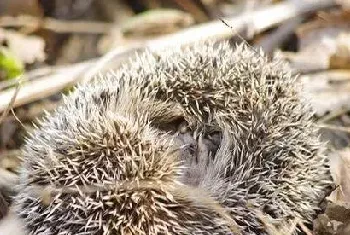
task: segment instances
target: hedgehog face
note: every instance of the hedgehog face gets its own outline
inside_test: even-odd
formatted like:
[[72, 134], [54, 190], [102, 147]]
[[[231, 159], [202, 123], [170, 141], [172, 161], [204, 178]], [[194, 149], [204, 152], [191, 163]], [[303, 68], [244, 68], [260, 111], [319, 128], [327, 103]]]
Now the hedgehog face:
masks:
[[146, 53], [137, 57], [128, 65], [88, 84], [78, 87], [55, 113], [46, 117], [28, 139], [25, 147], [21, 190], [16, 199], [18, 212], [24, 220], [30, 234], [233, 234], [239, 226], [243, 234], [265, 234], [266, 232], [256, 211], [261, 211], [277, 221], [290, 221], [297, 218], [306, 224], [311, 223], [331, 183], [323, 146], [311, 121], [311, 113], [307, 106], [299, 99], [295, 82], [286, 68], [277, 61], [268, 62], [266, 58], [241, 45], [234, 51], [226, 42], [215, 46], [211, 43], [203, 43], [195, 46], [158, 53]]

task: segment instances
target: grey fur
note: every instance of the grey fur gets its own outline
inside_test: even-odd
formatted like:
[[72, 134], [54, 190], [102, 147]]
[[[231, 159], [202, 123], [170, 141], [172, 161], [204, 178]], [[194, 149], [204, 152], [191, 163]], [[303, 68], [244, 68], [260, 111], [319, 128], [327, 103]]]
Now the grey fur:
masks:
[[[255, 212], [257, 208], [279, 221], [289, 220], [298, 217], [306, 224], [311, 223], [331, 182], [323, 146], [311, 121], [311, 111], [298, 97], [298, 86], [286, 66], [278, 61], [268, 62], [262, 52], [256, 53], [242, 44], [233, 50], [227, 42], [215, 45], [210, 41], [181, 49], [177, 48], [159, 53], [145, 53], [136, 57], [122, 68], [77, 89], [64, 101], [64, 105], [53, 114], [46, 117], [28, 139], [24, 151], [25, 158], [23, 167], [21, 191], [16, 199], [17, 211], [25, 221], [29, 234], [208, 234], [232, 234], [225, 218], [207, 204], [196, 197], [194, 192], [205, 192], [225, 209], [242, 230], [242, 234], [264, 234], [265, 230]], [[35, 189], [48, 186], [57, 190], [47, 205]], [[119, 182], [127, 182], [141, 186], [102, 190], [107, 185], [113, 185]], [[84, 191], [82, 185], [95, 186], [96, 190]], [[63, 188], [75, 188], [79, 193], [71, 193]]]

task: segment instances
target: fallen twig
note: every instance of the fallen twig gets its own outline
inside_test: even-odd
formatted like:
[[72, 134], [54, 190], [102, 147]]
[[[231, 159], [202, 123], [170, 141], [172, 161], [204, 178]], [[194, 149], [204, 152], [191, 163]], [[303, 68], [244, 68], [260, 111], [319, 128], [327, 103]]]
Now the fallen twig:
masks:
[[0, 27], [13, 27], [17, 28], [21, 27], [34, 28], [42, 28], [46, 29], [51, 30], [58, 33], [77, 33], [100, 34], [105, 34], [109, 32], [114, 25], [111, 23], [96, 22], [82, 21], [66, 21], [58, 20], [51, 18], [43, 18], [28, 16], [24, 16], [14, 17], [6, 16], [0, 18]]
[[18, 82], [17, 86], [16, 86], [13, 94], [10, 100], [10, 101], [0, 117], [0, 124], [1, 124], [8, 114], [11, 109], [12, 109], [15, 102], [17, 96], [20, 89], [20, 82]]
[[[161, 50], [174, 45], [180, 46], [210, 39], [222, 40], [232, 37], [235, 33], [240, 31], [248, 25], [253, 28], [255, 33], [257, 33], [272, 27], [284, 21], [311, 11], [316, 11], [323, 8], [336, 5], [333, 0], [320, 0], [318, 1], [305, 1], [301, 4], [293, 1], [288, 1], [259, 10], [253, 11], [249, 15], [245, 14], [225, 20], [228, 24], [232, 26], [232, 29], [226, 26], [220, 21], [216, 21], [195, 26], [191, 28], [185, 29], [177, 33], [138, 43], [131, 44], [127, 47], [121, 48], [117, 48], [108, 53], [99, 60], [96, 65], [91, 66], [91, 61], [83, 63], [71, 65], [55, 74], [25, 84], [19, 93], [16, 100], [13, 105], [15, 107], [43, 98], [62, 90], [65, 86], [73, 85], [78, 82], [89, 80], [103, 69], [109, 62], [113, 61], [114, 66], [124, 59], [137, 51], [141, 52], [147, 50], [154, 51]], [[14, 89], [10, 89], [0, 94], [0, 112], [4, 111], [11, 98], [14, 93]], [[91, 67], [86, 73], [82, 77], [82, 72]]]
[[[22, 86], [20, 91], [18, 91], [17, 96], [11, 106], [14, 108], [19, 106], [25, 104], [47, 97], [59, 91], [68, 86], [76, 84], [78, 78], [88, 66], [91, 66], [91, 61], [83, 63], [75, 64], [64, 69], [54, 74], [37, 79], [26, 84]], [[0, 93], [0, 112], [5, 111], [12, 98], [16, 92], [16, 88], [12, 88], [7, 90]]]
[[340, 131], [350, 133], [350, 127], [346, 127], [331, 125], [321, 124], [317, 124], [319, 125], [315, 125], [319, 128], [323, 129], [327, 129], [336, 131]]
[[[284, 21], [303, 14], [306, 13], [316, 11], [323, 8], [335, 5], [334, 0], [325, 0], [313, 1], [305, 0], [302, 4], [291, 1], [284, 2], [251, 12], [251, 14], [245, 14], [227, 19], [224, 20], [235, 29], [238, 33], [248, 25], [251, 26], [255, 34], [277, 25]], [[210, 39], [224, 39], [233, 36], [234, 32], [219, 21], [215, 21], [210, 23], [198, 25], [184, 30], [177, 33], [158, 38], [159, 39], [152, 40], [146, 43], [149, 49], [154, 50], [162, 49], [172, 45], [182, 45]]]
[[[156, 39], [150, 40], [144, 42], [131, 44], [130, 47], [139, 50], [145, 50], [154, 51], [161, 50], [176, 45], [185, 45], [211, 39], [222, 40], [231, 37], [241, 31], [248, 26], [256, 33], [262, 32], [262, 31], [272, 27], [284, 21], [301, 15], [305, 13], [314, 11], [335, 5], [334, 0], [321, 0], [317, 1], [304, 1], [302, 5], [295, 2], [289, 1], [264, 8], [260, 10], [252, 11], [250, 15], [246, 14], [224, 20], [232, 27], [226, 27], [220, 20], [204, 24], [200, 24], [190, 28], [185, 29], [176, 33], [160, 37]], [[96, 67], [91, 68], [87, 73], [84, 79], [84, 82], [88, 80], [113, 58], [117, 58], [119, 54], [125, 54], [130, 48], [123, 49], [117, 48], [106, 55], [98, 62]]]
[[318, 120], [318, 124], [319, 122], [322, 126], [322, 124], [332, 120], [347, 113], [348, 112], [350, 111], [347, 109], [340, 109], [325, 115], [325, 116]]

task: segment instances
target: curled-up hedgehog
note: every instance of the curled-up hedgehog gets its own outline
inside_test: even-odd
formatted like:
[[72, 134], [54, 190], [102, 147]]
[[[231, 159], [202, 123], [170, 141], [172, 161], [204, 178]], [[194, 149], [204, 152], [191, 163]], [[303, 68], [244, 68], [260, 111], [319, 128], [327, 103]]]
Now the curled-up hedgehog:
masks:
[[[64, 104], [52, 114], [48, 114], [26, 141], [21, 177], [20, 191], [16, 199], [16, 211], [23, 220], [29, 234], [62, 235], [105, 234], [268, 234], [259, 213], [269, 216], [277, 224], [297, 220], [309, 226], [320, 209], [320, 205], [329, 190], [331, 182], [324, 145], [319, 141], [317, 130], [311, 122], [312, 113], [309, 107], [299, 96], [299, 85], [286, 66], [278, 61], [269, 61], [261, 52], [257, 52], [244, 45], [239, 45], [234, 49], [226, 42], [221, 43], [203, 42], [195, 45], [158, 52], [147, 52], [135, 57], [121, 68], [76, 88], [74, 92], [64, 99]], [[293, 234], [302, 233], [297, 227]]]

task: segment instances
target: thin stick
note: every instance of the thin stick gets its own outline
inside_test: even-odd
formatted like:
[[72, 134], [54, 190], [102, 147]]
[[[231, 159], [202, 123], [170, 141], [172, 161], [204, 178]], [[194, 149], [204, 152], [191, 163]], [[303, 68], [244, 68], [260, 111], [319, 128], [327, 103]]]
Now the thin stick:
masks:
[[15, 91], [10, 101], [7, 106], [7, 107], [3, 112], [0, 118], [0, 124], [1, 124], [8, 114], [10, 110], [11, 110], [14, 105], [16, 98], [20, 89], [21, 80], [20, 80], [15, 88]]
[[[302, 3], [293, 1], [287, 1], [258, 10], [250, 12], [252, 14], [244, 14], [224, 20], [238, 32], [248, 25], [252, 27], [255, 33], [259, 33], [267, 29], [277, 25], [284, 21], [303, 14], [319, 10], [328, 7], [334, 6], [335, 2], [332, 0], [326, 0], [312, 1], [307, 0]], [[174, 34], [165, 36], [148, 43], [149, 49], [154, 50], [163, 49], [169, 46], [176, 45], [184, 45], [210, 39], [214, 39], [219, 40], [231, 37], [233, 34], [231, 30], [223, 25], [221, 21], [219, 20], [205, 24], [201, 24], [184, 30]]]
[[[19, 91], [15, 100], [12, 105], [12, 107], [17, 107], [21, 105], [29, 103], [49, 96], [53, 94], [58, 92], [68, 86], [71, 86], [75, 84], [80, 76], [83, 72], [90, 65], [91, 67], [91, 62], [76, 64], [65, 69], [55, 74], [45, 77], [29, 82], [22, 86], [20, 91]], [[7, 90], [0, 93], [0, 112], [4, 111], [7, 107], [13, 96], [17, 91], [11, 88]]]
[[23, 123], [17, 116], [12, 108], [11, 107], [11, 112], [16, 121], [21, 125], [21, 127], [27, 131], [28, 129]]
[[[30, 71], [22, 75], [21, 78], [23, 81], [23, 83], [32, 82], [30, 81], [38, 80], [41, 78], [49, 77], [60, 73], [64, 73], [70, 68], [83, 65], [85, 64], [87, 68], [97, 61], [96, 59], [91, 59], [84, 62], [77, 63], [70, 65], [65, 65], [47, 66]], [[13, 79], [4, 81], [0, 81], [0, 91], [6, 89], [7, 89], [17, 84], [20, 78], [17, 78]]]
[[[302, 5], [292, 1], [288, 1], [251, 12], [251, 14], [245, 14], [230, 18], [224, 21], [220, 20], [204, 24], [200, 24], [190, 28], [185, 29], [176, 33], [164, 36], [141, 43], [131, 45], [131, 48], [135, 48], [140, 51], [144, 50], [155, 51], [163, 50], [169, 47], [177, 45], [182, 46], [211, 39], [220, 40], [226, 39], [239, 34], [247, 25], [252, 26], [253, 32], [258, 33], [272, 27], [284, 21], [306, 13], [329, 7], [336, 5], [333, 0], [320, 0], [318, 1], [304, 1]], [[97, 66], [88, 71], [84, 79], [85, 82], [89, 80], [98, 73], [99, 69], [120, 54], [125, 54], [130, 48], [123, 49], [119, 48], [115, 48], [103, 58], [99, 61]]]
[[333, 112], [330, 113], [319, 120], [318, 122], [321, 126], [324, 122], [325, 123], [345, 114], [350, 111], [347, 109], [343, 109]]
[[328, 129], [338, 131], [340, 131], [350, 133], [350, 127], [346, 127], [338, 126], [323, 124], [319, 124], [315, 126], [319, 127], [317, 128]]
[[114, 24], [110, 23], [94, 22], [84, 21], [66, 21], [58, 20], [51, 18], [41, 18], [29, 16], [11, 17], [8, 16], [0, 18], [0, 27], [14, 27], [41, 28], [48, 29], [58, 33], [75, 33], [98, 34], [104, 34], [109, 33]]
[[[37, 81], [25, 84], [19, 93], [13, 105], [15, 107], [43, 98], [58, 92], [67, 86], [75, 84], [82, 81], [88, 81], [102, 70], [105, 65], [112, 61], [116, 65], [137, 51], [141, 52], [145, 50], [153, 51], [162, 50], [175, 45], [186, 45], [210, 39], [220, 40], [229, 38], [234, 35], [232, 29], [227, 27], [220, 21], [215, 21], [209, 23], [198, 25], [181, 31], [177, 33], [168, 35], [151, 40], [130, 45], [127, 47], [115, 49], [99, 60], [97, 66], [91, 66], [91, 61], [84, 63], [68, 66], [57, 73], [49, 76], [44, 77]], [[237, 33], [248, 25], [252, 25], [255, 32], [260, 32], [276, 25], [286, 20], [303, 14], [312, 11], [316, 11], [326, 7], [330, 7], [335, 5], [334, 0], [307, 1], [301, 4], [294, 1], [287, 1], [256, 11], [252, 11], [250, 15], [245, 14], [225, 20]], [[0, 94], [0, 112], [5, 110], [14, 92], [13, 88]], [[81, 76], [83, 71], [91, 67], [84, 76]]]

